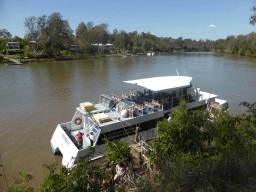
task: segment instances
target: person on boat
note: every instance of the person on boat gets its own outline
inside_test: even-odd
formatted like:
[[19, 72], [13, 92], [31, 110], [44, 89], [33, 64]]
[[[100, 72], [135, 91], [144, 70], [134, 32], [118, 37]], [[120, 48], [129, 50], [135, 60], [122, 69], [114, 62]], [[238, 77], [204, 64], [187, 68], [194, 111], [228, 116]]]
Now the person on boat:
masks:
[[79, 131], [78, 130], [78, 134], [76, 136], [78, 140], [79, 148], [80, 150], [82, 147], [83, 140], [83, 136], [84, 134]]
[[169, 123], [172, 119], [172, 114], [170, 112], [168, 115], [168, 121]]
[[90, 142], [91, 142], [91, 146], [93, 146], [93, 142], [94, 138], [93, 133], [92, 131], [89, 136]]
[[114, 181], [117, 181], [119, 178], [122, 182], [122, 180], [125, 175], [125, 173], [126, 173], [124, 164], [123, 164], [120, 160], [116, 166], [116, 174], [114, 178]]

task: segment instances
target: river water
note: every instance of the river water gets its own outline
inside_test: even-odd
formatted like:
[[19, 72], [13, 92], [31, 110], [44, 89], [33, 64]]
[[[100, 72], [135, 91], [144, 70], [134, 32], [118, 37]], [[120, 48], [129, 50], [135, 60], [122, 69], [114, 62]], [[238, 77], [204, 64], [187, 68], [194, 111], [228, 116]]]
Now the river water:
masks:
[[[120, 57], [108, 57], [97, 59], [81, 61], [68, 61], [33, 63], [20, 66], [14, 65], [0, 65], [0, 153], [2, 162], [7, 180], [9, 181], [20, 171], [29, 172], [36, 178], [31, 183], [33, 187], [41, 184], [48, 171], [41, 166], [44, 164], [52, 164], [56, 162], [61, 163], [61, 157], [53, 155], [50, 149], [50, 140], [57, 124], [70, 121], [74, 114], [75, 108], [79, 106], [79, 103], [88, 101], [97, 102], [100, 94], [105, 93], [109, 94], [119, 92], [128, 87], [122, 81], [142, 78], [162, 76], [177, 75], [176, 68], [180, 75], [185, 75], [193, 77], [192, 83], [195, 88], [199, 88], [203, 91], [210, 92], [218, 95], [218, 98], [228, 100], [231, 114], [241, 114], [247, 109], [238, 105], [241, 101], [256, 102], [256, 92], [255, 88], [256, 82], [256, 59], [227, 55], [222, 55], [210, 53], [185, 53], [183, 54], [163, 54], [150, 57], [141, 56], [124, 58]], [[0, 172], [3, 176], [0, 177], [0, 192], [7, 187], [4, 177], [3, 169], [0, 167]]]

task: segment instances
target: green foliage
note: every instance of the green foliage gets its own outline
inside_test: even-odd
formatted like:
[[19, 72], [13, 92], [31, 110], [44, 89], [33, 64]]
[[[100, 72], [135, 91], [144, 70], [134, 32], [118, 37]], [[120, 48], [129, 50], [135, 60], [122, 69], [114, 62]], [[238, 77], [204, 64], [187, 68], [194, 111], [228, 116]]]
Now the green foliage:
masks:
[[[256, 20], [256, 14], [252, 15], [249, 20], [249, 23], [253, 25], [254, 27]], [[251, 9], [255, 14], [256, 11], [256, 7], [254, 7]]]
[[32, 57], [33, 56], [32, 52], [28, 46], [26, 46], [23, 50], [25, 58], [26, 57]]
[[[68, 168], [63, 167], [58, 170], [56, 169], [57, 164], [50, 165], [44, 165], [50, 172], [50, 174], [44, 179], [44, 183], [39, 187], [40, 191], [45, 191], [43, 192], [52, 191], [63, 191], [67, 192], [86, 191], [100, 191], [102, 187], [102, 182], [105, 177], [105, 173], [103, 169], [99, 169], [101, 168], [97, 165], [94, 165], [90, 164], [87, 158], [81, 158], [76, 162], [76, 166], [71, 169], [66, 169]], [[89, 188], [87, 187], [90, 186]]]
[[29, 45], [29, 41], [28, 40], [17, 37], [16, 37], [11, 41], [14, 42], [19, 42], [20, 48], [21, 49], [22, 49], [26, 46]]
[[256, 113], [256, 102], [251, 104], [247, 102], [242, 102], [238, 105], [243, 105], [247, 107], [248, 108], [247, 112], [252, 113], [255, 117]]
[[24, 24], [27, 30], [26, 38], [30, 40], [36, 41], [40, 44], [42, 44], [38, 47], [45, 50], [44, 51], [49, 55], [47, 56], [53, 56], [54, 53], [59, 54], [61, 49], [62, 51], [64, 48], [64, 44], [68, 45], [73, 43], [72, 42], [72, 34], [73, 32], [69, 25], [68, 21], [62, 19], [62, 15], [59, 13], [53, 13], [48, 17], [44, 15], [38, 18], [34, 17], [34, 16], [26, 18]]
[[206, 110], [192, 111], [188, 111], [185, 102], [181, 101], [178, 110], [174, 112], [174, 117], [170, 123], [165, 120], [159, 123], [159, 133], [157, 138], [151, 147], [155, 150], [151, 154], [150, 160], [152, 164], [157, 165], [161, 171], [156, 182], [165, 188], [171, 189], [175, 191], [251, 191], [255, 189], [256, 163], [254, 157], [256, 153], [255, 143], [256, 133], [255, 125], [256, 103], [250, 104], [246, 102], [240, 103], [248, 108], [249, 115], [230, 116], [227, 112], [216, 111], [213, 120], [209, 121], [209, 114]]
[[0, 53], [4, 53], [6, 48], [5, 47], [5, 46], [7, 42], [6, 40], [2, 39], [0, 39]]
[[254, 40], [256, 36], [256, 33], [254, 32], [251, 33], [246, 35], [238, 35], [237, 37], [233, 36], [228, 36], [225, 40], [223, 39], [219, 39], [214, 42], [214, 47], [213, 45], [212, 51], [220, 53], [227, 53], [243, 55], [251, 57], [256, 57], [256, 48], [254, 44]]
[[0, 29], [0, 37], [4, 39], [11, 39], [12, 37], [12, 35], [8, 30], [4, 29]]
[[202, 150], [202, 143], [211, 138], [210, 129], [211, 128], [207, 128], [207, 130], [201, 131], [201, 128], [206, 126], [209, 122], [208, 120], [210, 117], [208, 111], [204, 110], [192, 111], [188, 111], [188, 107], [184, 99], [182, 99], [178, 108], [178, 110], [173, 111], [173, 119], [168, 123], [166, 119], [158, 124], [159, 129], [159, 133], [157, 137], [157, 144], [153, 145], [156, 149], [155, 152], [157, 156], [164, 154], [164, 156], [169, 156], [174, 160], [180, 157], [181, 154], [186, 153], [193, 153], [199, 150]]
[[128, 143], [127, 143], [122, 140], [120, 140], [116, 143], [112, 142], [107, 139], [104, 139], [105, 143], [108, 148], [107, 152], [105, 154], [106, 157], [108, 162], [117, 162], [125, 159], [129, 157], [130, 155], [130, 149]]
[[63, 57], [65, 57], [69, 56], [69, 52], [66, 50], [62, 50], [64, 51], [61, 51]]
[[29, 186], [28, 185], [29, 181], [33, 179], [34, 179], [29, 173], [21, 172], [19, 172], [19, 176], [18, 177], [14, 177], [14, 178], [10, 187], [8, 190], [8, 192], [30, 192], [34, 191], [34, 188]]

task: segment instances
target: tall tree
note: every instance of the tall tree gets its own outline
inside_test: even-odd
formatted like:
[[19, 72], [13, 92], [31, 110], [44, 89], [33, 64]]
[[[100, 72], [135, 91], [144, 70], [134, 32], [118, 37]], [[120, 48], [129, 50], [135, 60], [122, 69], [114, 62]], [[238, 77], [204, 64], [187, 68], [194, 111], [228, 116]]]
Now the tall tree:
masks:
[[87, 35], [87, 28], [84, 22], [81, 22], [78, 26], [76, 30], [76, 36], [77, 38], [84, 37]]
[[115, 40], [118, 46], [118, 51], [119, 53], [119, 48], [122, 48], [123, 52], [127, 44], [128, 38], [126, 31], [122, 30], [116, 35], [116, 36]]
[[253, 27], [256, 22], [256, 7], [254, 7], [250, 9], [254, 12], [254, 16], [253, 14], [249, 20], [249, 23], [253, 25]]
[[86, 50], [89, 46], [90, 48], [90, 45], [88, 39], [88, 31], [86, 26], [84, 22], [81, 22], [78, 26], [76, 30], [76, 34], [77, 40], [80, 46], [84, 51], [86, 56]]
[[42, 16], [37, 18], [37, 28], [40, 33], [40, 34], [44, 34], [47, 32], [45, 32], [47, 24], [47, 16], [45, 15]]
[[27, 18], [25, 18], [24, 25], [27, 30], [26, 29], [26, 33], [25, 36], [31, 41], [37, 41], [39, 36], [39, 31], [37, 27], [37, 18], [35, 16], [31, 16]]
[[31, 40], [39, 40], [40, 47], [41, 47], [46, 50], [49, 56], [52, 55], [52, 49], [56, 49], [55, 50], [60, 52], [60, 50], [64, 47], [63, 43], [68, 42], [67, 39], [72, 37], [73, 31], [70, 27], [68, 21], [62, 19], [62, 15], [59, 13], [55, 12], [48, 17], [44, 15], [38, 18], [34, 17], [34, 16], [26, 18], [24, 24], [27, 29], [26, 37], [27, 37]]
[[[107, 43], [108, 37], [109, 36], [108, 31], [107, 29], [109, 25], [107, 23], [103, 23], [101, 24], [96, 26], [91, 30], [92, 34], [92, 40], [94, 43], [101, 44], [99, 43], [105, 44]], [[99, 45], [98, 48], [98, 52], [100, 48], [100, 47]], [[105, 46], [101, 47], [104, 48], [104, 47]], [[103, 50], [104, 52], [104, 49]]]
[[87, 27], [88, 35], [88, 41], [91, 46], [92, 40], [92, 31], [94, 24], [92, 21], [88, 21], [90, 22], [87, 22], [86, 27]]
[[46, 32], [47, 36], [47, 40], [51, 42], [55, 42], [59, 44], [61, 44], [62, 40], [64, 40], [68, 35], [73, 33], [73, 30], [71, 29], [67, 20], [63, 20], [61, 14], [55, 12], [48, 17], [47, 22]]
[[47, 18], [47, 23], [45, 23], [45, 28], [44, 26], [42, 30], [43, 34], [42, 34], [45, 38], [45, 43], [48, 51], [48, 55], [52, 54], [51, 49], [53, 49], [60, 53], [60, 50], [64, 47], [63, 42], [65, 42], [66, 38], [68, 38], [73, 34], [73, 30], [71, 29], [67, 20], [63, 20], [61, 14], [56, 12], [52, 14]]
[[1, 31], [0, 29], [0, 37], [4, 38], [5, 39], [11, 39], [12, 37], [11, 33], [7, 30], [6, 29], [2, 29]]

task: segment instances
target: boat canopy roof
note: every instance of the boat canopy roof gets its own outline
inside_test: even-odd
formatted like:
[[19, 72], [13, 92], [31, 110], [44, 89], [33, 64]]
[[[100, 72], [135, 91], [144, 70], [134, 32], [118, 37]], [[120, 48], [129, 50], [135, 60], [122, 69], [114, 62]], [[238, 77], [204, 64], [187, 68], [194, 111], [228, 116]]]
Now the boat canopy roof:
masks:
[[163, 76], [161, 77], [156, 77], [141, 79], [127, 81], [123, 81], [124, 83], [135, 84], [136, 84], [142, 87], [149, 89], [153, 91], [158, 91], [184, 87], [189, 86], [192, 79], [192, 77], [182, 76]]

